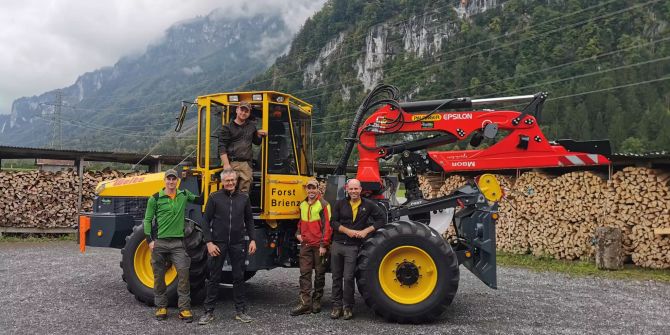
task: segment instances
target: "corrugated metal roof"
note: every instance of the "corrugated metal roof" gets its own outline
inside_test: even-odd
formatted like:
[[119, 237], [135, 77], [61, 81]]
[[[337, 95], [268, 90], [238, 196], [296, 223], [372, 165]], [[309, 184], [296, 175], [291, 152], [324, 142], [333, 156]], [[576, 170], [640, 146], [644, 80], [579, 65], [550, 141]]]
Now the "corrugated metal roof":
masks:
[[654, 151], [656, 152], [636, 153], [616, 153], [612, 154], [612, 157], [628, 157], [633, 158], [637, 157], [642, 158], [670, 158], [670, 151]]
[[88, 151], [68, 150], [64, 150], [44, 148], [16, 147], [12, 146], [0, 146], [0, 159], [26, 159], [41, 158], [48, 159], [77, 160], [82, 159], [88, 161], [119, 162], [122, 163], [135, 164], [142, 160], [142, 164], [148, 165], [160, 162], [166, 164], [176, 164], [182, 161], [184, 157], [180, 156], [164, 155], [149, 155], [145, 157], [146, 154], [137, 153], [117, 152]]

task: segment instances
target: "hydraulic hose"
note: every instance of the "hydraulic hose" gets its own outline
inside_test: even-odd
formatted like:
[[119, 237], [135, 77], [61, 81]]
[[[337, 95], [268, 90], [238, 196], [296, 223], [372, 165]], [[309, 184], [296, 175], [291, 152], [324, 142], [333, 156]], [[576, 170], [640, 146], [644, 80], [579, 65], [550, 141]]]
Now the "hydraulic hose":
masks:
[[[346, 137], [345, 138], [345, 148], [340, 158], [334, 171], [334, 175], [344, 175], [346, 172], [347, 163], [350, 156], [357, 141], [357, 132], [364, 117], [370, 109], [378, 105], [388, 103], [389, 100], [398, 100], [398, 89], [394, 86], [382, 84], [378, 84], [366, 97], [358, 108]], [[378, 96], [382, 96], [382, 98], [374, 100]]]

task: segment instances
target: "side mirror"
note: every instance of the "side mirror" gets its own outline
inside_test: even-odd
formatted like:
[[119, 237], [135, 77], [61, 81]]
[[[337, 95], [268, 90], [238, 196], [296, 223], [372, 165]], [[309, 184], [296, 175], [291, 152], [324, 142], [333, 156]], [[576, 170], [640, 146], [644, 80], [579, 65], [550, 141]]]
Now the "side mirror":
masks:
[[182, 128], [186, 113], [188, 109], [187, 105], [183, 102], [182, 103], [181, 109], [179, 115], [176, 119], [177, 119], [177, 123], [175, 127], [175, 132], [180, 132]]

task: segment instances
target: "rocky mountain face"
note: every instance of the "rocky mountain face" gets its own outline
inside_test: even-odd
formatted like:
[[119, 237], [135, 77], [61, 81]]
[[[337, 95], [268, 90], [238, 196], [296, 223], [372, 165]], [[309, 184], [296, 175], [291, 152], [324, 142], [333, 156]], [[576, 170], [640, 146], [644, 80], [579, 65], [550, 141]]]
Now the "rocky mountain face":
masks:
[[[142, 150], [155, 143], [157, 138], [169, 133], [182, 100], [192, 101], [195, 96], [234, 89], [271, 65], [277, 56], [286, 51], [293, 36], [279, 16], [261, 16], [234, 19], [215, 11], [209, 15], [176, 24], [167, 31], [162, 41], [148, 47], [144, 54], [125, 57], [112, 66], [81, 75], [73, 85], [34, 96], [14, 100], [10, 116], [0, 116], [0, 143], [7, 145], [37, 147], [58, 146], [60, 137], [64, 148], [107, 150]], [[60, 118], [60, 133], [56, 124]]]
[[[670, 126], [670, 80], [662, 75], [670, 72], [670, 28], [670, 8], [660, 2], [601, 2], [593, 0], [560, 1], [489, 0], [385, 1], [381, 2], [332, 0], [304, 26], [295, 38], [289, 53], [278, 59], [273, 67], [248, 83], [246, 87], [287, 91], [315, 105], [316, 109], [313, 121], [315, 147], [330, 150], [315, 150], [316, 160], [333, 162], [343, 146], [342, 138], [350, 125], [354, 114], [366, 93], [379, 82], [398, 86], [404, 100], [429, 100], [467, 96], [475, 98], [509, 96], [547, 91], [551, 95], [545, 106], [541, 121], [546, 135], [552, 139], [569, 138], [581, 140], [610, 138], [616, 151], [667, 150], [670, 146], [670, 134], [662, 129]], [[496, 108], [520, 108], [524, 106], [499, 106]], [[464, 148], [468, 143], [457, 143]]]

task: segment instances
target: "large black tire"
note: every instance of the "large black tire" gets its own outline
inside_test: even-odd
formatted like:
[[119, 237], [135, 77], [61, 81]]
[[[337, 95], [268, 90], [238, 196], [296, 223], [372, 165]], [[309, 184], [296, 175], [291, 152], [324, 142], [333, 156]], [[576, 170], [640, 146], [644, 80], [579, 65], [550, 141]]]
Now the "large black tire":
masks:
[[[148, 247], [145, 241], [145, 236], [142, 224], [133, 228], [133, 232], [126, 238], [126, 243], [123, 249], [121, 249], [122, 258], [120, 265], [123, 271], [122, 278], [127, 283], [127, 288], [135, 297], [139, 301], [151, 306], [154, 304], [153, 287], [146, 284], [146, 277], [150, 276], [153, 281], [153, 274], [150, 273], [151, 267], [145, 263], [136, 268], [135, 258], [136, 254], [146, 256], [137, 258], [145, 259], [148, 251]], [[206, 265], [207, 257], [207, 250], [203, 241], [203, 237], [200, 227], [193, 221], [186, 218], [184, 244], [188, 255], [191, 259], [190, 273], [191, 299], [192, 304], [199, 304], [204, 300], [205, 294], [205, 280], [207, 269]], [[168, 302], [170, 306], [177, 306], [177, 281], [176, 279], [167, 285], [167, 290]], [[145, 278], [144, 281], [139, 278]]]
[[358, 257], [356, 274], [358, 289], [367, 305], [377, 314], [389, 321], [404, 323], [420, 323], [429, 322], [442, 317], [447, 308], [451, 303], [458, 289], [459, 277], [459, 266], [457, 258], [453, 250], [439, 234], [424, 224], [414, 222], [398, 221], [387, 225], [378, 231], [364, 243]]

